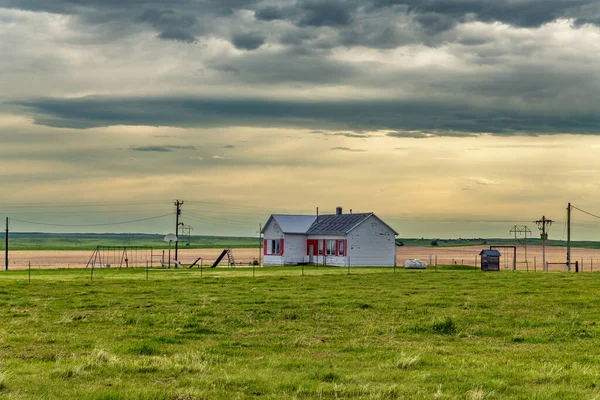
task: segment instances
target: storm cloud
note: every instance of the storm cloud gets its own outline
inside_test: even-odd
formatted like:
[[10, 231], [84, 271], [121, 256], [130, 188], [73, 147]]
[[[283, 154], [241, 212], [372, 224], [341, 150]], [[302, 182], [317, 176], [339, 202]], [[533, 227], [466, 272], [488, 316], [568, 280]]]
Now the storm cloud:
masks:
[[[595, 0], [424, 0], [332, 0], [178, 0], [167, 3], [156, 0], [117, 1], [25, 0], [0, 0], [1, 19], [8, 22], [0, 33], [2, 52], [14, 49], [16, 62], [0, 62], [5, 77], [4, 104], [21, 106], [18, 110], [42, 125], [79, 128], [125, 125], [191, 127], [230, 126], [278, 126], [349, 131], [351, 136], [363, 131], [386, 130], [399, 137], [464, 136], [482, 133], [505, 134], [598, 133], [598, 114], [591, 105], [600, 101], [599, 72], [595, 67], [600, 60], [593, 44], [597, 41], [600, 6]], [[42, 35], [31, 36], [26, 27], [45, 21], [49, 39], [63, 51], [44, 52]], [[39, 86], [19, 84], [42, 70], [47, 78]], [[26, 44], [17, 48], [9, 44], [17, 38]], [[34, 14], [15, 14], [13, 10], [25, 10]], [[91, 57], [89, 43], [96, 45]]]
[[473, 133], [488, 133], [502, 135], [552, 133], [600, 134], [600, 114], [591, 112], [579, 114], [573, 119], [558, 115], [550, 115], [544, 112], [525, 112], [515, 109], [502, 109], [456, 103], [452, 104], [440, 102], [386, 100], [304, 102], [300, 101], [272, 101], [260, 99], [153, 98], [122, 98], [87, 97], [74, 99], [41, 99], [20, 103], [34, 115], [36, 123], [49, 126], [75, 128], [79, 129], [120, 125], [140, 125], [186, 127], [213, 127], [254, 125], [267, 127], [280, 126], [317, 129], [353, 129], [359, 132], [385, 130], [410, 132], [390, 132], [388, 136], [402, 137], [457, 136], [467, 136]]
[[[506, 222], [518, 215], [530, 222], [544, 214], [556, 218], [570, 201], [593, 211], [600, 193], [595, 177], [600, 170], [597, 137], [600, 133], [600, 53], [598, 49], [600, 10], [599, 0], [172, 0], [0, 0], [0, 55], [0, 112], [0, 166], [6, 202], [21, 204], [42, 197], [44, 202], [165, 199], [199, 196], [212, 201], [224, 212], [241, 204], [268, 212], [312, 212], [313, 204], [331, 208], [350, 198], [354, 210], [375, 211], [389, 221], [386, 215], [416, 218], [488, 218], [491, 209]], [[246, 231], [224, 225], [222, 234], [256, 235], [256, 214]], [[421, 236], [421, 223], [409, 225], [397, 219], [405, 234]], [[216, 234], [203, 223], [196, 233]], [[170, 225], [149, 228], [153, 232], [170, 231]], [[493, 234], [506, 235], [505, 225]], [[171, 211], [172, 199], [164, 202]], [[414, 202], [415, 198], [437, 200]]]

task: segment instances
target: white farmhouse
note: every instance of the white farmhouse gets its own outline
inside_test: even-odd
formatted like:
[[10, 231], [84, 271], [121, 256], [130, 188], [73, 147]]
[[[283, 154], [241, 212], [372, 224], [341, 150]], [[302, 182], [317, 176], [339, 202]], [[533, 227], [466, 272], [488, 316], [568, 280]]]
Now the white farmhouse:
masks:
[[394, 266], [396, 262], [396, 252], [395, 237], [398, 233], [373, 213], [358, 213], [342, 214], [342, 207], [337, 207], [335, 215], [289, 215], [275, 214], [271, 215], [261, 232], [264, 234], [264, 265], [296, 265], [302, 263], [339, 266]]

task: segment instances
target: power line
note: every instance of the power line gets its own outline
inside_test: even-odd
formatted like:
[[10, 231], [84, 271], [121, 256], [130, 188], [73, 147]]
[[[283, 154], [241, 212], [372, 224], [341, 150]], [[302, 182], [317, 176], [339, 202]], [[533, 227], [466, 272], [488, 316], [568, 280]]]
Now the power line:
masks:
[[[50, 215], [57, 215], [68, 214], [72, 215], [83, 214], [93, 214], [116, 213], [131, 213], [133, 210], [99, 210], [97, 211], [50, 211], [52, 212], [44, 211], [22, 212], [9, 212], [6, 214], [13, 215], [35, 215], [39, 214]], [[164, 209], [135, 209], [136, 212], [152, 212], [165, 211]]]
[[190, 218], [200, 222], [204, 222], [209, 223], [213, 225], [224, 226], [232, 226], [230, 225], [239, 226], [254, 226], [256, 222], [244, 221], [235, 221], [221, 218], [217, 218], [206, 216], [200, 216], [194, 213], [186, 211], [187, 218]]
[[112, 205], [127, 206], [125, 205], [137, 206], [141, 204], [165, 204], [165, 201], [159, 201], [153, 200], [155, 201], [83, 201], [75, 203], [70, 202], [60, 203], [62, 202], [51, 203], [41, 202], [19, 203], [0, 203], [0, 207], [17, 207], [21, 208], [32, 207], [80, 207], [93, 206]]
[[596, 218], [600, 219], [600, 216], [594, 214], [583, 210], [575, 206], [571, 205], [571, 208], [578, 210], [580, 210], [579, 211]]
[[13, 221], [35, 225], [51, 226], [62, 227], [92, 227], [103, 226], [120, 225], [157, 219], [173, 215], [173, 213], [169, 213], [169, 214], [133, 220], [116, 222], [111, 223], [91, 224], [58, 224], [38, 222], [29, 221], [12, 218], [9, 220]]

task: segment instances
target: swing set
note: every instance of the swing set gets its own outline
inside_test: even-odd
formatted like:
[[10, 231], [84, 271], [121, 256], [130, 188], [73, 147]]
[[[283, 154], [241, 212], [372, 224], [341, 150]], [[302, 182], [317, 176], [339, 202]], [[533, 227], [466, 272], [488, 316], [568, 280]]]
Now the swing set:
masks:
[[148, 246], [97, 246], [87, 263], [85, 268], [91, 265], [94, 268], [111, 268], [112, 266], [120, 268], [124, 267], [127, 268], [132, 267], [145, 266], [149, 263], [152, 264], [153, 254], [153, 248]]
[[[497, 245], [495, 246], [490, 246], [490, 250], [499, 249], [511, 249], [513, 250], [512, 269], [514, 271], [516, 271], [517, 263], [517, 257], [516, 246], [504, 245]], [[505, 263], [504, 267], [505, 269], [509, 269], [508, 264], [508, 257], [504, 257], [504, 261]]]

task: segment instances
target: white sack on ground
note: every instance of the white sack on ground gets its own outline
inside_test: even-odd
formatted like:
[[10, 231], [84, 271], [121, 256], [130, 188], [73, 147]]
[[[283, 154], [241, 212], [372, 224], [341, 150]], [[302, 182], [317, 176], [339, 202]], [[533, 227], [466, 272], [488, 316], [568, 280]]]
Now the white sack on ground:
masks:
[[404, 268], [409, 269], [426, 269], [427, 265], [429, 265], [425, 261], [418, 259], [408, 259], [410, 260], [405, 260], [403, 264]]

